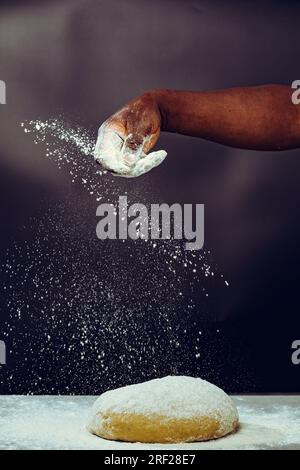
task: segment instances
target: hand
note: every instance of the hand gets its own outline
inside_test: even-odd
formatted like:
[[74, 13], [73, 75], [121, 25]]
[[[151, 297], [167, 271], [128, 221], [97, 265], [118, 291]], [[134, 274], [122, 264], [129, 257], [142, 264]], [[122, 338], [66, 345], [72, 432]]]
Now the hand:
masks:
[[160, 164], [165, 158], [167, 154], [164, 150], [157, 151], [149, 153], [156, 143], [160, 135], [161, 123], [161, 116], [158, 105], [152, 93], [149, 92], [131, 101], [103, 123], [99, 129], [98, 137], [95, 149], [95, 159], [106, 169], [119, 176], [128, 177], [137, 177], [149, 171]]

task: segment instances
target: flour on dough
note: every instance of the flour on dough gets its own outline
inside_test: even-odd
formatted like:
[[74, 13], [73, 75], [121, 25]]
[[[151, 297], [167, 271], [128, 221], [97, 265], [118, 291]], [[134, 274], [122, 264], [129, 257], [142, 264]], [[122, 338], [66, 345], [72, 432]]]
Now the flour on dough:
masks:
[[238, 426], [238, 412], [232, 400], [224, 391], [212, 384], [199, 378], [180, 376], [168, 376], [163, 378], [120, 388], [103, 393], [94, 404], [87, 428], [92, 433], [105, 438], [133, 442], [188, 442], [206, 440], [221, 437], [236, 430]]

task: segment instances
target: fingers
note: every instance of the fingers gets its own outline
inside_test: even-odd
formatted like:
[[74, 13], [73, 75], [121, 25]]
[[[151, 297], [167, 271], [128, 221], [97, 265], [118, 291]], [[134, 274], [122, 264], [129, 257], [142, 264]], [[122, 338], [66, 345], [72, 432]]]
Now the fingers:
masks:
[[118, 176], [129, 177], [137, 177], [142, 175], [150, 171], [154, 168], [158, 166], [163, 162], [168, 153], [163, 150], [159, 150], [146, 155], [139, 159], [135, 166], [130, 169], [127, 173], [118, 175]]
[[162, 163], [168, 154], [163, 150], [152, 152], [146, 155], [144, 150], [150, 147], [153, 141], [152, 136], [144, 136], [140, 134], [129, 134], [125, 137], [121, 130], [117, 129], [110, 123], [104, 122], [99, 129], [98, 136], [94, 152], [94, 159], [98, 162], [106, 169], [112, 171], [116, 176], [131, 177], [137, 177], [143, 175]]
[[148, 154], [155, 145], [157, 143], [159, 136], [160, 132], [159, 128], [157, 131], [150, 135], [146, 137], [144, 144], [143, 151], [146, 153], [144, 154]]
[[97, 162], [101, 163], [104, 168], [109, 170], [113, 170], [117, 172], [123, 172], [124, 170], [122, 160], [121, 151], [123, 144], [123, 139], [121, 135], [111, 126], [106, 122], [101, 125], [98, 132], [98, 136], [94, 152], [94, 157]]
[[129, 134], [124, 141], [122, 152], [122, 159], [125, 165], [132, 169], [138, 162], [142, 155], [144, 145], [145, 137], [141, 135], [137, 135]]
[[[125, 140], [124, 139], [124, 144], [122, 150], [123, 160], [126, 165], [131, 168], [135, 167], [141, 159], [143, 159], [151, 148], [153, 147], [153, 136], [144, 135], [138, 134], [129, 134]], [[152, 154], [156, 155], [157, 151]]]

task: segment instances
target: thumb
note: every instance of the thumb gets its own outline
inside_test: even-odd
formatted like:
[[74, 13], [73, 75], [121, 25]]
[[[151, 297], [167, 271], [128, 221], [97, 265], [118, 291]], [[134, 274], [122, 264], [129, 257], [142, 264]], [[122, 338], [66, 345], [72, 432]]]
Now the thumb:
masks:
[[128, 178], [131, 177], [137, 177], [142, 175], [150, 171], [154, 168], [161, 164], [164, 160], [166, 158], [167, 154], [164, 150], [158, 150], [160, 151], [151, 152], [151, 153], [147, 155], [143, 154], [143, 158], [140, 158], [136, 165], [127, 173], [121, 176], [124, 176]]

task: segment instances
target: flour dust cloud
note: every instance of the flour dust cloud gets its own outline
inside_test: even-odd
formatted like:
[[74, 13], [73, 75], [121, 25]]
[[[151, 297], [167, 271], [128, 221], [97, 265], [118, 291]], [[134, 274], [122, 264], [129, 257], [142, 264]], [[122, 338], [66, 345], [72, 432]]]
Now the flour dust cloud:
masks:
[[[214, 298], [224, 294], [230, 284], [218, 268], [209, 250], [185, 251], [184, 241], [174, 240], [109, 240], [97, 241], [94, 223], [84, 214], [93, 213], [98, 201], [115, 203], [120, 195], [126, 193], [126, 183], [102, 170], [93, 160], [94, 139], [84, 128], [71, 127], [62, 120], [53, 119], [48, 121], [32, 121], [22, 124], [23, 129], [34, 141], [48, 158], [69, 174], [72, 182], [82, 184], [89, 194], [90, 207], [83, 211], [76, 211], [76, 206], [84, 203], [73, 196], [55, 207], [50, 206], [42, 218], [30, 220], [28, 227], [35, 235], [14, 243], [7, 252], [2, 268], [3, 294], [9, 318], [4, 327], [4, 338], [8, 346], [10, 360], [0, 379], [0, 385], [5, 393], [45, 393], [96, 394], [108, 389], [170, 374], [196, 375], [223, 386], [222, 362], [232, 360], [229, 353], [224, 352], [224, 335], [219, 327], [215, 326]], [[232, 387], [245, 375], [238, 361], [232, 361], [233, 372]], [[140, 195], [131, 183], [128, 199], [134, 203]], [[151, 201], [151, 192], [146, 196]]]

